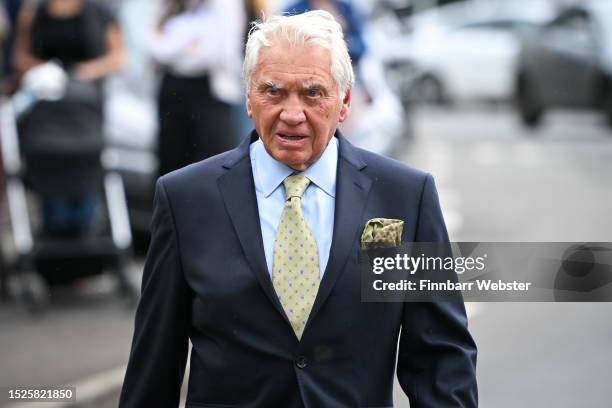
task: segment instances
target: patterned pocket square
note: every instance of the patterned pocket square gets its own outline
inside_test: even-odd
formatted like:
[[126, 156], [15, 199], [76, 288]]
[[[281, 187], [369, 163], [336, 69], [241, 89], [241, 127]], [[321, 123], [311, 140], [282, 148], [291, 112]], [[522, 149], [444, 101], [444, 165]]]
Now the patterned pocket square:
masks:
[[401, 245], [401, 238], [403, 229], [404, 221], [395, 219], [375, 218], [367, 222], [361, 236], [361, 249], [393, 247]]

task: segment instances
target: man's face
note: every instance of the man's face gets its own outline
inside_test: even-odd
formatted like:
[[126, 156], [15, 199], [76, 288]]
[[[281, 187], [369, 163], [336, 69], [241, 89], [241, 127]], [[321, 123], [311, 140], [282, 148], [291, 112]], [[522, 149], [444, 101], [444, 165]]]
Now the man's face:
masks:
[[299, 49], [281, 45], [274, 45], [260, 49], [257, 65], [252, 75], [250, 90], [247, 95], [247, 111], [268, 153], [275, 159], [298, 171], [303, 171], [320, 157], [334, 133], [338, 124], [346, 119], [350, 109], [351, 93], [350, 88], [342, 101], [338, 92], [338, 87], [331, 73], [331, 56], [329, 50], [321, 47], [311, 47]]

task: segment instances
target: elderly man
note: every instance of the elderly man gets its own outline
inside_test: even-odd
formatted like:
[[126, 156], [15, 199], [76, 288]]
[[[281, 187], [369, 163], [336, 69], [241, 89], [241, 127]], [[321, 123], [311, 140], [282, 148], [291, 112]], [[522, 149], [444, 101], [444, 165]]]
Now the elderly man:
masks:
[[400, 384], [414, 407], [476, 407], [477, 403], [475, 373], [476, 348], [469, 333], [462, 303], [362, 303], [358, 262], [359, 239], [367, 220], [377, 217], [404, 220], [402, 241], [444, 242], [448, 240], [432, 176], [351, 146], [335, 128], [349, 115], [353, 72], [340, 27], [328, 12], [316, 11], [295, 16], [273, 17], [257, 25], [248, 40], [244, 71], [247, 87], [247, 109], [256, 129], [238, 148], [164, 176], [157, 183], [151, 245], [147, 259], [131, 354], [120, 402], [121, 407], [177, 407], [190, 339], [192, 344], [187, 407], [391, 407], [395, 363]]

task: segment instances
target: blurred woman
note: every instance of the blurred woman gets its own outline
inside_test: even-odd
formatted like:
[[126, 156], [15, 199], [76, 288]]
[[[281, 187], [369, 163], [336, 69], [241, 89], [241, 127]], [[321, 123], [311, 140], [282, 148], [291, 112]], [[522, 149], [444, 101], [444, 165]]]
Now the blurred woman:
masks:
[[114, 16], [107, 8], [90, 0], [45, 0], [23, 6], [18, 20], [15, 61], [17, 69], [22, 73], [39, 64], [52, 60], [59, 61], [67, 71], [72, 72], [77, 79], [88, 81], [99, 80], [120, 69], [124, 62], [124, 53], [120, 29]]
[[[244, 0], [243, 3], [246, 16], [246, 20], [245, 29], [243, 34], [242, 47], [242, 56], [243, 58], [248, 35], [254, 21], [261, 20], [264, 15], [267, 15], [271, 8], [267, 0]], [[236, 137], [236, 143], [239, 143], [243, 138], [248, 136], [253, 129], [253, 124], [246, 111], [246, 99], [243, 89], [243, 94], [240, 102], [234, 105], [234, 113], [237, 132]]]
[[[95, 201], [95, 182], [100, 170], [99, 159], [103, 146], [103, 104], [102, 79], [120, 69], [125, 61], [120, 29], [112, 13], [104, 7], [89, 0], [45, 0], [23, 4], [18, 21], [15, 48], [15, 65], [18, 72], [25, 75], [25, 83], [35, 73], [45, 71], [40, 68], [58, 64], [65, 72], [68, 79], [62, 95], [54, 100], [39, 100], [20, 122], [20, 136], [26, 160], [29, 181], [43, 197], [44, 225], [48, 233], [80, 232], [88, 226], [93, 216]], [[39, 84], [44, 84], [45, 80], [37, 80]]]
[[242, 56], [242, 43], [245, 24], [244, 6], [241, 0], [166, 0], [163, 14], [150, 42], [150, 52], [153, 58], [161, 67], [162, 75], [159, 98], [159, 174], [162, 175], [184, 166], [230, 149], [235, 145], [237, 128], [234, 117], [232, 104], [239, 103], [243, 97], [240, 77]]

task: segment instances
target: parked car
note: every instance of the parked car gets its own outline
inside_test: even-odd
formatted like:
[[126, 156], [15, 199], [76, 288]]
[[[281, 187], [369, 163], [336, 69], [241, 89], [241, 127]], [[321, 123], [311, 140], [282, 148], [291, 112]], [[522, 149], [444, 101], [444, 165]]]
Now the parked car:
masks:
[[527, 8], [522, 1], [500, 2], [463, 1], [434, 8], [407, 17], [404, 22], [404, 31], [401, 42], [396, 44], [406, 63], [403, 67], [410, 66], [410, 72], [404, 72], [403, 95], [411, 101], [440, 103], [470, 100], [509, 100], [513, 97], [515, 64], [520, 50], [520, 33], [549, 18], [552, 14], [550, 3], [530, 1]]
[[604, 112], [610, 125], [612, 125], [612, 3], [608, 0], [594, 0], [564, 9], [550, 23], [542, 25], [524, 38], [516, 74], [516, 99], [520, 116], [525, 125], [532, 127], [539, 125], [546, 110], [557, 107], [598, 109]]

